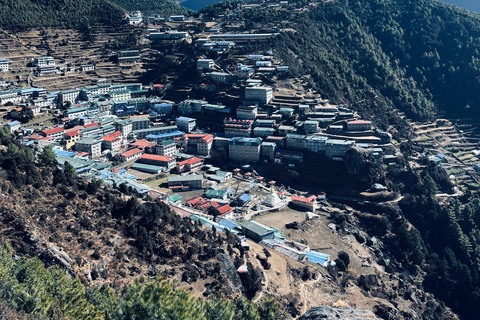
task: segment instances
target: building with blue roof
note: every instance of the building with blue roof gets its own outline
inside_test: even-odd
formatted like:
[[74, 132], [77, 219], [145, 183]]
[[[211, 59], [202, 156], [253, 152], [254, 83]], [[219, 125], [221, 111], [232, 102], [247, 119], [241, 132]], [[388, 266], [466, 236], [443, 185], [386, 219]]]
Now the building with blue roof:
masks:
[[12, 133], [19, 129], [20, 129], [21, 125], [21, 122], [14, 120], [16, 121], [12, 121], [6, 124], [6, 125]]
[[329, 260], [330, 255], [314, 251], [310, 251], [305, 253], [309, 262], [315, 263], [320, 265], [325, 266], [327, 261]]
[[76, 155], [76, 153], [74, 152], [65, 151], [60, 149], [54, 148], [52, 148], [53, 153], [54, 151], [55, 156], [73, 157], [77, 156]]
[[178, 137], [182, 137], [186, 134], [184, 132], [178, 131], [173, 131], [173, 132], [162, 134], [150, 134], [144, 137], [148, 140], [154, 141], [158, 143], [158, 142], [166, 140], [173, 139]]

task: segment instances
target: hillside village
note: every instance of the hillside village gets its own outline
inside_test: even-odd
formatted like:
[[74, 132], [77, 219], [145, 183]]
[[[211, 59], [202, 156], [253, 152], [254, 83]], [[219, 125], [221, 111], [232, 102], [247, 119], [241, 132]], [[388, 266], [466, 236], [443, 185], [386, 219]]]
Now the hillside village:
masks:
[[[90, 179], [102, 180], [104, 184], [146, 199], [158, 199], [166, 202], [179, 214], [219, 231], [229, 231], [240, 236], [246, 250], [254, 242], [273, 249], [298, 261], [309, 261], [325, 267], [335, 264], [336, 254], [331, 250], [314, 250], [304, 241], [293, 241], [278, 228], [258, 222], [254, 218], [266, 213], [287, 210], [304, 213], [307, 221], [317, 219], [334, 211], [348, 210], [328, 200], [357, 198], [357, 194], [332, 190], [310, 188], [297, 190], [267, 173], [266, 167], [279, 168], [278, 176], [294, 175], [301, 170], [314, 170], [319, 163], [323, 168], [342, 165], [342, 179], [356, 173], [360, 165], [346, 155], [355, 150], [365, 160], [381, 167], [396, 166], [405, 161], [391, 133], [375, 127], [375, 119], [363, 119], [352, 106], [333, 104], [290, 74], [289, 69], [266, 44], [274, 39], [283, 28], [267, 24], [258, 29], [249, 28], [238, 23], [237, 16], [266, 7], [277, 10], [298, 10], [286, 1], [276, 3], [244, 4], [239, 10], [215, 19], [207, 17], [193, 18], [178, 16], [163, 17], [133, 12], [125, 23], [140, 34], [140, 42], [150, 44], [151, 48], [116, 50], [103, 54], [93, 52], [89, 59], [77, 57], [67, 62], [68, 54], [32, 55], [21, 59], [13, 55], [0, 57], [1, 85], [2, 124], [24, 144], [39, 154], [46, 148], [51, 148], [60, 166], [72, 165], [78, 175]], [[153, 59], [152, 51], [186, 45], [196, 55], [193, 60], [177, 54], [183, 68], [194, 72], [180, 75], [170, 71], [163, 83], [142, 83], [140, 74]], [[441, 145], [430, 144], [426, 153], [411, 161], [419, 167], [431, 161], [440, 167], [445, 166], [452, 175], [460, 168], [469, 174], [467, 189], [478, 186], [479, 165], [473, 166], [475, 159], [464, 162]], [[396, 196], [389, 186], [375, 183], [360, 191], [369, 196], [381, 196], [390, 201], [396, 201]], [[229, 54], [237, 47], [253, 49], [243, 54]], [[432, 140], [420, 138], [431, 133], [425, 130], [417, 132], [419, 141]], [[445, 134], [459, 134], [452, 126]], [[297, 229], [302, 227], [293, 223], [288, 228]], [[430, 128], [442, 127], [440, 123]], [[455, 190], [462, 193], [460, 185]]]

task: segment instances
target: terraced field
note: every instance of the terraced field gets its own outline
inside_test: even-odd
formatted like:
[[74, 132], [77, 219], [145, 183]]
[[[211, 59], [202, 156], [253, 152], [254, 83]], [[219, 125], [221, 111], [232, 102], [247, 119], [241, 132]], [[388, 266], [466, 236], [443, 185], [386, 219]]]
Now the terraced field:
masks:
[[[136, 82], [145, 71], [142, 67], [142, 61], [131, 66], [118, 66], [114, 60], [115, 52], [105, 49], [105, 44], [109, 42], [120, 38], [131, 33], [127, 26], [119, 29], [102, 26], [95, 26], [89, 34], [82, 34], [75, 30], [48, 29], [40, 31], [34, 31], [15, 33], [0, 30], [0, 58], [7, 58], [10, 62], [10, 71], [1, 75], [4, 80], [17, 83], [17, 87], [43, 87], [50, 91], [62, 90], [94, 84], [97, 77], [105, 78], [109, 81], [118, 83], [127, 82]], [[56, 65], [63, 65], [76, 68], [73, 72], [40, 76], [34, 76], [35, 68], [28, 65], [35, 57], [48, 55], [55, 58]], [[79, 67], [84, 64], [94, 64], [98, 67], [94, 72], [84, 73], [79, 71]], [[143, 48], [142, 55], [148, 55], [148, 50]]]

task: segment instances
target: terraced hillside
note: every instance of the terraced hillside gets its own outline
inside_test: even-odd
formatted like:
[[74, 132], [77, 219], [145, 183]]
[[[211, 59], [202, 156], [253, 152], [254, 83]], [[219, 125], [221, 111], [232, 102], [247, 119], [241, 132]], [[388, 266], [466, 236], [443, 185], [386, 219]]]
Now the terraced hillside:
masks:
[[[119, 66], [115, 60], [116, 52], [108, 49], [109, 43], [122, 43], [126, 37], [134, 32], [126, 26], [118, 27], [108, 27], [97, 24], [90, 32], [84, 33], [69, 29], [55, 29], [35, 30], [24, 32], [1, 31], [0, 36], [0, 56], [9, 60], [11, 71], [2, 75], [4, 80], [17, 82], [19, 86], [43, 87], [50, 91], [61, 90], [93, 84], [95, 79], [100, 77], [112, 82], [136, 82], [145, 71], [142, 67], [142, 61], [126, 66]], [[29, 65], [33, 58], [46, 55], [54, 57], [57, 66], [62, 65], [75, 68], [75, 71], [39, 76], [34, 75], [35, 68]], [[80, 66], [86, 64], [96, 64], [95, 72], [84, 73], [80, 72]], [[140, 48], [142, 57], [148, 62], [148, 50]], [[123, 49], [132, 49], [130, 46]]]

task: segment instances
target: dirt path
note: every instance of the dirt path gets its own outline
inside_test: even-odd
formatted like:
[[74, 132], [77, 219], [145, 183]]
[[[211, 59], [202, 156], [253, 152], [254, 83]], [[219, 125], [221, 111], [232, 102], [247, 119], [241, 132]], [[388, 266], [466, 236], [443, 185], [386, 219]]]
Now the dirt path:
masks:
[[[263, 285], [262, 284], [262, 289], [258, 295], [257, 297], [256, 297], [252, 300], [255, 304], [259, 302], [264, 295], [266, 290], [269, 286], [269, 277], [265, 271], [262, 271], [263, 275], [264, 275], [265, 281]], [[263, 268], [260, 262], [260, 261], [255, 258], [253, 258], [260, 269], [263, 270]]]
[[322, 280], [322, 275], [319, 274], [317, 278], [317, 279], [310, 280], [306, 282], [302, 282], [300, 285], [299, 291], [301, 294], [303, 305], [303, 309], [301, 313], [301, 314], [305, 314], [309, 309], [308, 305], [311, 304], [307, 297], [308, 295], [308, 288], [306, 288], [306, 286], [310, 286], [310, 287], [319, 282]]

